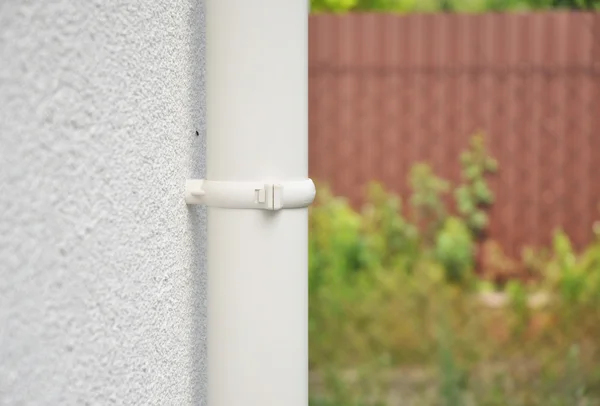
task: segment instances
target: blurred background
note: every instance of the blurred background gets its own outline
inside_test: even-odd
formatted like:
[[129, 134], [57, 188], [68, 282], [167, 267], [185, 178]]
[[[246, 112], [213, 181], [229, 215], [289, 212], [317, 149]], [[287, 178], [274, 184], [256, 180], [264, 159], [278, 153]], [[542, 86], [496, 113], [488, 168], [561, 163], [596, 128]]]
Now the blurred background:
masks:
[[600, 0], [313, 0], [310, 19], [309, 70], [310, 175], [318, 186], [317, 200], [310, 213], [310, 380], [311, 406], [413, 405], [600, 405]]

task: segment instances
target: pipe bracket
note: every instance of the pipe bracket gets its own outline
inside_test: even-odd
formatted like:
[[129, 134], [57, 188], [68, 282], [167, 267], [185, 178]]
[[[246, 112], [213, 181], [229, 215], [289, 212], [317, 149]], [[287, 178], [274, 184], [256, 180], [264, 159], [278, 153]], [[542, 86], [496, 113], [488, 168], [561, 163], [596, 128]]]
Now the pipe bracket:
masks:
[[298, 181], [272, 182], [247, 182], [213, 181], [202, 179], [188, 179], [186, 183], [185, 200], [188, 205], [205, 205], [211, 207], [215, 207], [235, 209], [257, 209], [275, 211], [283, 209], [303, 208], [309, 206], [314, 200], [316, 193], [315, 185], [311, 179], [306, 179]]

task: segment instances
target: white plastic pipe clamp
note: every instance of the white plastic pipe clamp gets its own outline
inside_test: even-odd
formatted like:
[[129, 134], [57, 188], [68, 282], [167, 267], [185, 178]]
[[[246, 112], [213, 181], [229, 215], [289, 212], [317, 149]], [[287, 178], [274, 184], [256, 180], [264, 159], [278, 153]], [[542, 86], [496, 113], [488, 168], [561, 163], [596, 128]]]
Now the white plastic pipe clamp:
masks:
[[251, 209], [276, 210], [308, 207], [314, 200], [316, 193], [315, 185], [311, 179], [307, 179], [299, 181], [275, 182], [247, 182], [213, 181], [202, 179], [191, 179], [186, 181], [186, 191], [185, 200], [188, 205], [203, 205], [214, 207], [237, 209]]

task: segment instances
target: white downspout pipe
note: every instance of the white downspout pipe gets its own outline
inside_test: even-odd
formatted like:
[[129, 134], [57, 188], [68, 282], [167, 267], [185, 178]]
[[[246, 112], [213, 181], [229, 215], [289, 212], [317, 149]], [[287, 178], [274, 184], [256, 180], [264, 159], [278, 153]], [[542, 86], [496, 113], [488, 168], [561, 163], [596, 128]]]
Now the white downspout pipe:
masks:
[[307, 40], [308, 4], [307, 0], [206, 0], [207, 50], [207, 180], [188, 182], [187, 202], [208, 204], [208, 406], [306, 406], [308, 402], [308, 309], [307, 280], [308, 254], [307, 207], [314, 199], [314, 186], [308, 178]]

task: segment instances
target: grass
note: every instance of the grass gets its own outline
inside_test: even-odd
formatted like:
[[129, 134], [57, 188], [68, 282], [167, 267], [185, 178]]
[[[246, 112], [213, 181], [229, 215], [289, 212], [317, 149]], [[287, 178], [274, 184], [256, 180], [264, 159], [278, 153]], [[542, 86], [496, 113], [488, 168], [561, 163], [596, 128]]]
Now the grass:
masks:
[[[358, 270], [340, 275], [332, 270], [323, 269], [319, 284], [310, 289], [310, 336], [311, 406], [419, 405], [468, 406], [472, 405], [535, 406], [600, 405], [600, 290], [595, 275], [600, 273], [600, 262], [595, 262], [584, 272], [575, 270], [577, 261], [550, 260], [544, 265], [543, 278], [530, 284], [516, 282], [500, 287], [493, 293], [481, 293], [481, 287], [490, 287], [474, 278], [467, 284], [450, 283], [445, 277], [443, 266], [426, 258], [419, 258], [411, 271], [390, 266]], [[574, 274], [586, 280], [573, 283]], [[583, 253], [576, 258], [588, 258]]]

